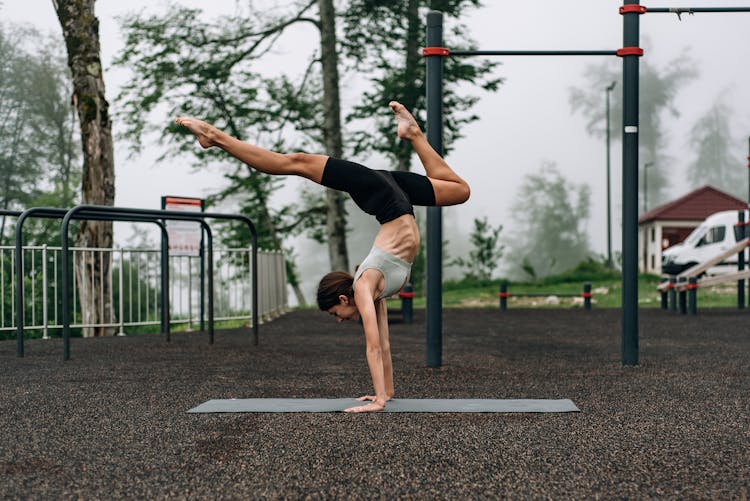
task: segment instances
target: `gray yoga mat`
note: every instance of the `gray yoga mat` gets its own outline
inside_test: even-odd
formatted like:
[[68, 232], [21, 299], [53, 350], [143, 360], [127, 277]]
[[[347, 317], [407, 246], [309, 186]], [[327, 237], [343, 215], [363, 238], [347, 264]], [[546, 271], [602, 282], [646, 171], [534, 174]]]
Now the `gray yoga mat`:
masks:
[[[395, 399], [387, 403], [385, 412], [442, 413], [545, 413], [578, 412], [576, 405], [569, 399], [548, 400], [542, 399]], [[358, 402], [352, 398], [328, 399], [314, 398], [310, 399], [292, 398], [251, 398], [249, 399], [222, 399], [210, 400], [187, 411], [191, 413], [240, 413], [244, 412], [267, 413], [278, 413], [291, 412], [301, 413], [340, 412], [349, 407], [366, 405], [366, 402]]]

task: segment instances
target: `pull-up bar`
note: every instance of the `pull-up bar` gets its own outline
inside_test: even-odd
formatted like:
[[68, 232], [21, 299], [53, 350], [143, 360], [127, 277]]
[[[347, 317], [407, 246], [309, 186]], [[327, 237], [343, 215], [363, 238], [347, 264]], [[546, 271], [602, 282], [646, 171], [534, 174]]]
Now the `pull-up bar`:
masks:
[[[443, 47], [443, 14], [436, 11], [427, 14], [427, 48], [422, 50], [426, 60], [426, 89], [427, 139], [438, 154], [443, 154], [442, 125], [442, 96], [443, 58], [451, 56], [618, 56], [623, 58], [622, 176], [623, 181], [622, 206], [622, 365], [638, 365], [638, 207], [639, 58], [644, 52], [639, 46], [639, 16], [648, 12], [661, 13], [690, 14], [707, 12], [750, 12], [750, 7], [668, 8], [648, 8], [635, 1], [627, 1], [618, 9], [623, 18], [623, 48], [613, 51], [480, 51], [476, 50], [452, 51]], [[442, 344], [442, 217], [441, 207], [427, 207], [427, 278], [426, 296], [427, 302], [426, 334], [427, 364], [430, 368], [441, 366]]]
[[744, 12], [750, 12], [750, 7], [691, 7], [683, 8], [679, 7], [661, 8], [653, 8], [642, 6], [643, 13], [673, 13], [679, 15], [684, 14], [705, 13], [721, 13]]
[[[644, 52], [638, 45], [637, 12], [628, 8], [628, 12], [623, 12], [625, 20], [624, 48], [616, 50], [534, 50], [530, 51], [504, 50], [460, 50], [452, 51], [443, 47], [443, 29], [442, 12], [430, 12], [427, 16], [427, 46], [422, 53], [426, 60], [426, 87], [427, 139], [434, 149], [442, 155], [442, 94], [443, 58], [453, 56], [622, 56], [624, 63], [624, 95], [623, 186], [623, 241], [628, 242], [635, 241], [631, 248], [623, 244], [623, 364], [637, 365], [637, 141], [638, 121], [637, 110], [638, 88], [638, 59]], [[426, 248], [427, 252], [426, 321], [426, 361], [428, 367], [439, 367], [442, 363], [442, 215], [440, 207], [428, 207], [427, 212], [427, 229]]]
[[[449, 52], [445, 55], [466, 57], [467, 56], [613, 56], [618, 55], [617, 51], [611, 50], [454, 50], [456, 51], [445, 49]], [[423, 51], [423, 55], [431, 55], [426, 47]]]

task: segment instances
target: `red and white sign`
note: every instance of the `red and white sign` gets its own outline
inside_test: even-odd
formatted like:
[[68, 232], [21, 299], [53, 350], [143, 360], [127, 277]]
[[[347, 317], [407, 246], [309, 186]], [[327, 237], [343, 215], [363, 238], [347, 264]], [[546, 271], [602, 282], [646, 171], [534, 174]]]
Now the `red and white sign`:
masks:
[[[202, 229], [200, 223], [189, 221], [166, 220], [169, 242], [169, 254], [173, 256], [199, 256], [201, 243]], [[172, 211], [197, 212], [202, 212], [202, 199], [167, 196], [164, 199], [164, 209]]]

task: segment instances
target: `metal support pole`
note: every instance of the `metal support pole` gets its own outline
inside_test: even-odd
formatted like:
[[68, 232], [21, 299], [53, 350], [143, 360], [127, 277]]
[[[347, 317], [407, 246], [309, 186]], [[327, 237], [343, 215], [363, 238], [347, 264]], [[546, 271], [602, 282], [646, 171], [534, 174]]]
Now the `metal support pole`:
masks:
[[201, 233], [200, 253], [199, 251], [200, 259], [200, 281], [200, 331], [204, 331], [205, 327], [205, 258], [204, 235], [203, 229]]
[[584, 301], [584, 310], [591, 310], [592, 303], [591, 298], [592, 298], [591, 287], [591, 283], [587, 282], [583, 284], [583, 290], [582, 294]]
[[691, 315], [697, 315], [697, 290], [698, 286], [696, 277], [690, 277], [688, 285], [688, 313]]
[[[440, 367], [442, 363], [442, 209], [438, 207], [427, 207], [427, 216], [426, 311], [426, 362], [428, 367]], [[443, 55], [428, 55], [426, 59], [426, 79], [427, 141], [440, 156], [443, 152], [442, 125], [442, 97]], [[426, 41], [428, 47], [441, 47], [443, 43], [443, 17], [441, 12], [432, 11], [427, 14], [427, 36]]]
[[208, 311], [209, 333], [209, 343], [214, 344], [214, 277], [213, 254], [213, 246], [212, 233], [210, 229], [207, 225], [203, 225], [207, 236], [208, 260]]
[[[622, 365], [638, 365], [638, 359], [638, 184], [639, 68], [639, 56], [634, 54], [623, 55], [623, 155], [622, 168], [623, 172], [622, 235], [623, 256], [622, 269]], [[623, 13], [623, 47], [639, 47], [639, 14], [635, 12]], [[627, 1], [626, 4], [638, 4], [638, 1]]]
[[407, 283], [404, 287], [400, 294], [402, 301], [402, 312], [403, 320], [405, 324], [409, 324], [413, 323], [413, 299], [415, 295], [414, 292], [413, 287], [411, 283]]
[[[745, 240], [745, 211], [741, 209], [738, 213], [738, 222], [735, 228], [736, 234], [735, 236], [737, 241]], [[739, 309], [744, 309], [745, 305], [745, 280], [743, 279], [737, 281], [737, 304]], [[738, 252], [738, 266], [737, 264], [738, 272], [743, 271], [745, 267], [745, 248]]]
[[49, 339], [48, 326], [48, 295], [47, 258], [47, 245], [43, 245], [42, 254], [42, 299], [43, 321], [43, 339]]
[[125, 336], [124, 327], [124, 260], [124, 249], [120, 248], [119, 269], [119, 329], [118, 336]]
[[676, 282], [676, 278], [673, 276], [669, 278], [668, 301], [669, 299], [669, 311], [673, 312], [677, 311], [677, 307], [676, 288], [675, 290]]
[[615, 89], [616, 81], [611, 83], [606, 89], [606, 181], [607, 221], [607, 266], [613, 268], [612, 251], [611, 209], [611, 136], [610, 127], [611, 123], [610, 116], [610, 93]]
[[161, 227], [161, 251], [160, 256], [161, 272], [160, 276], [161, 280], [161, 332], [164, 333], [167, 342], [171, 341], [169, 287], [169, 252], [168, 233], [166, 229], [166, 222], [163, 221]]
[[686, 277], [680, 277], [679, 282], [680, 289], [679, 294], [679, 310], [681, 314], [687, 314], [687, 295], [686, 284], [687, 280]]
[[508, 287], [507, 282], [503, 282], [500, 284], [499, 297], [499, 307], [501, 312], [507, 311]]

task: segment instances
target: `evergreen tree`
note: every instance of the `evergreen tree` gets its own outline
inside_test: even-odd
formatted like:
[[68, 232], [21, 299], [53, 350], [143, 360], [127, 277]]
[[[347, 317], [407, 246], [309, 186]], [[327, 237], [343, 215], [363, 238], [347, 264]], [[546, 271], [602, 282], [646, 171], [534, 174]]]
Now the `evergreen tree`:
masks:
[[490, 225], [487, 218], [474, 218], [474, 228], [470, 235], [470, 241], [472, 245], [468, 259], [460, 258], [454, 259], [450, 264], [467, 268], [467, 278], [482, 280], [489, 280], [493, 272], [498, 266], [498, 262], [503, 256], [504, 246], [499, 245], [499, 236], [502, 230], [502, 224], [495, 227]]
[[[418, 49], [424, 45], [426, 12], [433, 9], [442, 11], [446, 17], [445, 45], [455, 50], [475, 48], [466, 27], [457, 21], [471, 9], [481, 7], [480, 0], [407, 0], [400, 2], [381, 0], [352, 0], [343, 12], [345, 31], [343, 50], [349, 64], [370, 78], [371, 84], [350, 113], [349, 120], [364, 120], [365, 127], [354, 132], [353, 154], [377, 153], [387, 155], [395, 170], [411, 170], [412, 148], [394, 135], [392, 117], [382, 111], [390, 100], [398, 100], [410, 110], [424, 130], [425, 94], [425, 63]], [[466, 84], [472, 84], [487, 91], [496, 91], [502, 80], [491, 75], [498, 63], [492, 61], [467, 58], [446, 58], [444, 76], [444, 153], [448, 153], [455, 141], [461, 137], [461, 127], [480, 118], [470, 111], [479, 98], [466, 92]], [[375, 134], [371, 123], [373, 117], [375, 121]]]
[[708, 184], [740, 198], [747, 196], [746, 173], [739, 156], [732, 151], [733, 141], [729, 107], [719, 98], [705, 114], [701, 116], [690, 132], [690, 145], [695, 154], [694, 160], [688, 165], [687, 174], [691, 187], [696, 188]]
[[[648, 162], [652, 164], [648, 171], [648, 191], [647, 198], [651, 207], [667, 201], [668, 195], [670, 165], [672, 161], [663, 153], [669, 139], [664, 124], [665, 112], [678, 117], [679, 111], [674, 107], [674, 102], [682, 86], [697, 76], [694, 62], [687, 56], [682, 56], [670, 62], [665, 68], [658, 68], [644, 59], [640, 65], [639, 152], [641, 166]], [[585, 77], [589, 84], [584, 88], [576, 88], [570, 90], [570, 102], [574, 111], [580, 111], [588, 118], [587, 131], [594, 136], [603, 137], [606, 129], [605, 118], [605, 88], [614, 81], [621, 82], [621, 64], [612, 61], [587, 67]], [[622, 111], [622, 92], [612, 93], [610, 129], [614, 140], [621, 137]], [[622, 89], [621, 83], [617, 88]]]
[[553, 163], [545, 163], [537, 174], [530, 174], [525, 177], [512, 209], [517, 229], [514, 234], [508, 259], [516, 269], [524, 271], [527, 276], [510, 271], [519, 278], [539, 278], [571, 269], [589, 256], [590, 251], [586, 228], [590, 204], [590, 189], [588, 185], [576, 185], [565, 179]]

